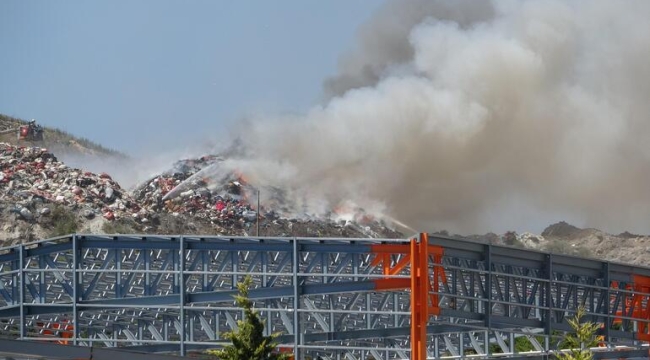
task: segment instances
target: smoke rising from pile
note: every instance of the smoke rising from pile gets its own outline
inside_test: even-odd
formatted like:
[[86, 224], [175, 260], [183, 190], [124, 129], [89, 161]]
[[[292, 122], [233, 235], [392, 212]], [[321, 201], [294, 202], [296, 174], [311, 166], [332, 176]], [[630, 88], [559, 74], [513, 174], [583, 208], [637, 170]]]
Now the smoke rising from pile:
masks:
[[360, 29], [358, 48], [342, 58], [338, 74], [324, 82], [328, 101], [302, 116], [282, 116], [254, 120], [246, 124], [241, 137], [248, 153], [235, 165], [259, 183], [289, 187], [309, 202], [305, 206], [330, 206], [349, 199], [364, 207], [378, 208], [420, 230], [447, 229], [468, 232], [538, 227], [551, 221], [566, 219], [587, 226], [616, 230], [650, 231], [650, 190], [650, 23], [646, 18], [650, 11], [649, 2], [620, 2], [494, 1], [391, 1]]

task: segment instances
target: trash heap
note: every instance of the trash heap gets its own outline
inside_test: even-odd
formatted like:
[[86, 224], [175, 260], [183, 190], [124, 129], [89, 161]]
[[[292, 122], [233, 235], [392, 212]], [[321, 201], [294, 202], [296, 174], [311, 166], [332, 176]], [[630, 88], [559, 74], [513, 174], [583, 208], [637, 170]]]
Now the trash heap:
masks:
[[[87, 232], [151, 233], [170, 234], [188, 233], [212, 235], [354, 237], [402, 237], [378, 221], [370, 220], [364, 221], [354, 218], [341, 219], [338, 215], [330, 217], [295, 213], [280, 189], [264, 188], [267, 203], [263, 203], [258, 215], [257, 189], [248, 183], [242, 174], [219, 167], [224, 158], [214, 155], [178, 161], [169, 170], [150, 179], [130, 192], [125, 190], [106, 173], [97, 174], [70, 167], [61, 162], [45, 148], [15, 146], [0, 142], [0, 221], [4, 221], [3, 238], [20, 241], [51, 236], [46, 230], [58, 223], [54, 215], [63, 209], [80, 223], [76, 231]], [[215, 176], [215, 167], [220, 170]]]
[[146, 214], [130, 196], [107, 173], [96, 174], [69, 167], [58, 161], [56, 157], [45, 148], [15, 146], [0, 142], [0, 203], [10, 205], [8, 211], [27, 221], [33, 221], [50, 214], [53, 205], [61, 205], [78, 211], [85, 219], [92, 219], [99, 215], [110, 221], [122, 217], [132, 217], [136, 214]]
[[176, 162], [171, 169], [153, 178], [136, 188], [133, 193], [134, 198], [146, 209], [151, 212], [166, 213], [176, 216], [189, 216], [196, 221], [209, 222], [217, 231], [238, 234], [244, 229], [250, 229], [252, 224], [257, 222], [257, 209], [249, 200], [254, 190], [239, 173], [230, 173], [217, 181], [208, 177], [201, 177], [201, 171], [223, 160], [220, 156], [209, 155], [196, 159], [187, 159]]
[[[133, 193], [133, 198], [144, 208], [151, 212], [164, 213], [181, 218], [186, 216], [195, 224], [207, 224], [212, 233], [236, 235], [285, 236], [343, 237], [399, 237], [403, 235], [389, 228], [381, 222], [370, 218], [364, 213], [360, 212], [361, 216], [343, 219], [337, 214], [333, 213], [329, 215], [297, 214], [293, 211], [282, 189], [263, 187], [265, 198], [260, 207], [258, 216], [257, 197], [258, 188], [248, 183], [244, 175], [237, 172], [222, 169], [219, 163], [225, 159], [219, 156], [205, 156], [197, 159], [187, 159], [179, 161], [169, 170], [153, 178], [136, 188]], [[187, 232], [188, 228], [182, 228], [176, 232]]]

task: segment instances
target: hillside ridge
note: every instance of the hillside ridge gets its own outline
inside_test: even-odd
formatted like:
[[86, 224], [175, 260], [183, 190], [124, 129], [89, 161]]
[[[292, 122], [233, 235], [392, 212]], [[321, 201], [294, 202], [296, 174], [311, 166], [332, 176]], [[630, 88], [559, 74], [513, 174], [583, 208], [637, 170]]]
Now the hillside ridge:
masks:
[[[75, 136], [63, 130], [51, 127], [48, 127], [46, 123], [42, 123], [37, 120], [44, 130], [44, 140], [42, 143], [18, 141], [16, 133], [12, 132], [7, 134], [0, 134], [0, 142], [17, 145], [30, 146], [39, 146], [51, 150], [59, 155], [62, 153], [73, 153], [96, 156], [127, 157], [127, 155], [117, 150], [109, 148], [85, 138]], [[27, 120], [2, 114], [0, 114], [0, 131], [17, 127], [28, 124]]]

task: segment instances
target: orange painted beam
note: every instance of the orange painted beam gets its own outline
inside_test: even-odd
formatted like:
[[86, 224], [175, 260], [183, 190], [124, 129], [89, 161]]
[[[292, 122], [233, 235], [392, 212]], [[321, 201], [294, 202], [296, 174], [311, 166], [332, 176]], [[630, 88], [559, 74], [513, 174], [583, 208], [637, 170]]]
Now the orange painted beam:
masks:
[[375, 286], [375, 290], [393, 290], [406, 289], [410, 288], [411, 284], [411, 280], [407, 278], [393, 278], [391, 279], [382, 279], [374, 280]]
[[408, 244], [372, 244], [371, 247], [371, 252], [377, 254], [381, 253], [402, 254], [407, 254], [410, 252]]
[[426, 360], [427, 355], [426, 348], [426, 327], [428, 320], [428, 292], [429, 288], [428, 273], [428, 238], [427, 234], [421, 234], [419, 240], [411, 239], [411, 360]]
[[[427, 233], [421, 233], [418, 238], [412, 239], [410, 244], [379, 244], [371, 245], [371, 251], [375, 255], [370, 262], [371, 266], [381, 266], [382, 272], [385, 276], [397, 275], [410, 265], [411, 279], [392, 278], [378, 279], [374, 281], [376, 291], [386, 290], [411, 289], [411, 360], [425, 360], [427, 355], [427, 335], [426, 331], [429, 315], [440, 315], [439, 301], [441, 284], [446, 284], [446, 274], [442, 263], [444, 248], [434, 245], [429, 245]], [[403, 255], [400, 260], [393, 264], [391, 255]], [[433, 270], [430, 274], [429, 263], [433, 261]]]
[[[633, 275], [633, 285], [626, 288], [633, 291], [630, 299], [624, 303], [625, 314], [632, 313], [632, 318], [636, 319], [638, 324], [637, 331], [637, 339], [643, 341], [650, 341], [650, 327], [648, 323], [650, 322], [650, 277], [638, 275]], [[622, 319], [615, 319], [614, 322], [620, 321]], [[619, 285], [612, 282], [612, 286]], [[619, 315], [620, 311], [616, 313]]]
[[395, 275], [402, 271], [410, 262], [410, 255], [406, 255], [391, 268], [388, 274], [389, 275]]

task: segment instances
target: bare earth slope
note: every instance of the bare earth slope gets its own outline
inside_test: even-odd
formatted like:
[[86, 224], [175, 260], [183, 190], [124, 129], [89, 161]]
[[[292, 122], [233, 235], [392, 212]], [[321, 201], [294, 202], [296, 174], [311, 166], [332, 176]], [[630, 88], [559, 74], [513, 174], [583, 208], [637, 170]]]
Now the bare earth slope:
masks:
[[491, 233], [483, 235], [468, 236], [470, 239], [502, 245], [546, 251], [553, 253], [595, 258], [637, 265], [650, 266], [650, 236], [633, 234], [626, 232], [617, 235], [609, 234], [601, 230], [590, 228], [582, 229], [562, 221], [549, 226], [539, 235], [526, 232], [521, 234], [511, 231], [501, 235]]
[[[86, 139], [76, 137], [65, 131], [58, 129], [48, 127], [44, 127], [44, 141], [41, 143], [29, 143], [25, 142], [19, 143], [16, 132], [12, 132], [0, 135], [0, 142], [16, 145], [45, 147], [59, 156], [67, 153], [71, 153], [81, 155], [88, 155], [100, 157], [103, 156], [126, 156], [117, 151], [110, 149]], [[11, 129], [27, 124], [26, 120], [0, 114], [0, 130]]]

